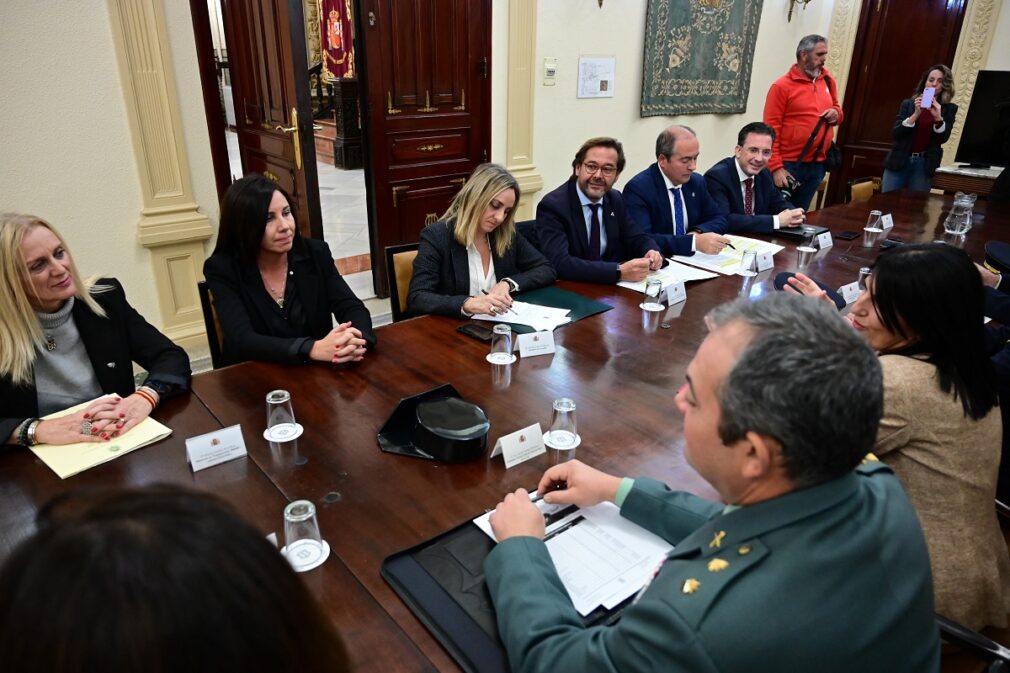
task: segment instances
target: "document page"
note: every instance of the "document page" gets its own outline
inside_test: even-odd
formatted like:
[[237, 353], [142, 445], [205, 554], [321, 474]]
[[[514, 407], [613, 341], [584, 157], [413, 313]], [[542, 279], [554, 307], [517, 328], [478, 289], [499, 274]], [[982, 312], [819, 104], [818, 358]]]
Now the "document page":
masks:
[[569, 316], [570, 310], [546, 306], [515, 300], [509, 310], [503, 313], [493, 314], [475, 314], [472, 319], [528, 325], [538, 331], [552, 331], [560, 325], [568, 323], [572, 320]]
[[753, 250], [757, 256], [769, 252], [773, 255], [782, 250], [783, 246], [760, 240], [729, 234], [725, 235], [735, 248], [725, 247], [720, 254], [712, 255], [696, 251], [692, 256], [674, 256], [673, 260], [725, 275], [732, 275], [737, 273], [744, 251]]
[[[668, 542], [620, 516], [620, 510], [613, 503], [605, 502], [588, 508], [566, 507], [548, 505], [541, 500], [536, 503], [544, 513], [547, 526], [545, 544], [561, 579], [577, 611], [584, 617], [600, 606], [610, 609], [639, 591], [665, 556], [673, 547]], [[490, 512], [474, 520], [475, 524], [494, 539], [489, 522]]]
[[639, 282], [619, 281], [618, 285], [644, 294], [647, 279], [660, 278], [663, 289], [672, 284], [678, 282], [687, 282], [715, 278], [719, 274], [675, 262], [671, 260], [668, 266], [649, 274], [647, 278]]

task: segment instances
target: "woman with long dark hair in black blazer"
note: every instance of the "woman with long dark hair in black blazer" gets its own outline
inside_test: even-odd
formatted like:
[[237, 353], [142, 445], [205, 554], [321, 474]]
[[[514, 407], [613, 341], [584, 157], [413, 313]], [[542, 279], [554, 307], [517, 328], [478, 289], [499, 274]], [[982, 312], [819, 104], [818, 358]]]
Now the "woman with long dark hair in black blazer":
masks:
[[252, 174], [233, 183], [222, 200], [220, 229], [214, 253], [205, 261], [204, 274], [211, 292], [223, 333], [223, 359], [229, 364], [251, 359], [290, 363], [314, 361], [337, 363], [360, 361], [376, 341], [369, 312], [336, 270], [328, 245], [324, 241], [301, 238], [292, 216], [290, 195], [277, 184], [258, 174]]
[[[925, 192], [931, 189], [932, 177], [942, 158], [942, 145], [950, 138], [958, 106], [951, 102], [954, 95], [953, 74], [948, 66], [937, 64], [926, 70], [912, 96], [901, 103], [892, 131], [895, 142], [885, 159], [881, 191], [886, 192], [903, 188]], [[934, 97], [931, 105], [925, 108], [921, 105], [925, 87], [934, 88]]]

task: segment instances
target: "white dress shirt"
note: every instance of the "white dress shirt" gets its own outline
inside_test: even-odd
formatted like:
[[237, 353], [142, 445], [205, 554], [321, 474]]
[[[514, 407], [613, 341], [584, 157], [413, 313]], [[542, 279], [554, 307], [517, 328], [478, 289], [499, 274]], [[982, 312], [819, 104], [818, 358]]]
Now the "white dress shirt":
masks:
[[587, 240], [591, 241], [592, 235], [592, 209], [588, 206], [591, 204], [599, 204], [598, 214], [600, 225], [600, 250], [601, 258], [604, 257], [607, 247], [607, 238], [606, 229], [604, 225], [603, 200], [594, 201], [584, 194], [576, 182], [576, 191], [581, 204], [585, 220], [587, 233]]
[[[740, 182], [739, 186], [741, 191], [741, 195], [744, 203], [746, 204], [746, 188], [744, 184], [745, 181], [752, 176], [747, 175], [742, 169], [738, 161], [734, 160], [734, 165], [737, 171]], [[773, 214], [773, 225], [776, 230], [780, 228], [779, 219], [778, 214]], [[752, 192], [756, 185], [757, 179], [754, 175], [754, 185], [752, 188]], [[756, 199], [754, 204], [756, 212]]]
[[474, 244], [472, 243], [467, 246], [467, 251], [469, 274], [469, 292], [470, 296], [478, 296], [484, 291], [489, 291], [496, 285], [497, 281], [494, 268], [493, 255], [489, 260], [487, 273], [485, 274], [481, 257]]
[[[673, 194], [670, 190], [673, 189], [681, 190], [683, 185], [674, 185], [661, 169], [660, 174], [666, 186], [666, 191], [669, 202], [674, 231], [676, 234], [676, 205]], [[686, 205], [686, 200], [682, 191], [681, 196], [682, 210], [685, 234], [687, 234], [689, 227], [689, 220]], [[696, 240], [693, 235], [691, 238], [691, 248], [692, 252], [696, 251]]]

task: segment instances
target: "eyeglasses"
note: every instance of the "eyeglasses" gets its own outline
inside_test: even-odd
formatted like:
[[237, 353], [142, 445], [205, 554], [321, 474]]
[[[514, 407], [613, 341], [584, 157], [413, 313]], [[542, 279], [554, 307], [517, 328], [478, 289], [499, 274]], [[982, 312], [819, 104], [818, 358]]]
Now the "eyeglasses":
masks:
[[617, 169], [615, 166], [608, 164], [602, 166], [594, 162], [582, 163], [583, 168], [591, 175], [600, 172], [606, 177], [612, 177], [617, 174]]

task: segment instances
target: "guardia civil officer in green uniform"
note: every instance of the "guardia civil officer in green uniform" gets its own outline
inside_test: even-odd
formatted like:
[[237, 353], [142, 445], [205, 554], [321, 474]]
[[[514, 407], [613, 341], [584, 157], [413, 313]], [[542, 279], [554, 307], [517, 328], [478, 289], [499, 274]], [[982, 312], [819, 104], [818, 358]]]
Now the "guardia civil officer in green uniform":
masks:
[[897, 479], [883, 463], [864, 459], [873, 442], [882, 410], [882, 377], [876, 356], [839, 316], [822, 302], [776, 293], [757, 301], [742, 301], [716, 309], [713, 328], [687, 369], [687, 382], [676, 395], [676, 404], [684, 416], [685, 456], [728, 504], [716, 504], [647, 479], [620, 479], [574, 461], [548, 469], [538, 486], [542, 493], [561, 481], [568, 487], [547, 493], [546, 501], [587, 506], [606, 500], [617, 502], [623, 515], [676, 545], [644, 591], [616, 625], [584, 628], [561, 583], [543, 542], [544, 520], [523, 490], [507, 495], [490, 519], [499, 543], [485, 561], [485, 573], [513, 671], [575, 672], [648, 671], [707, 673], [786, 671], [919, 673], [939, 670], [939, 637], [934, 617], [929, 560], [919, 522]]

